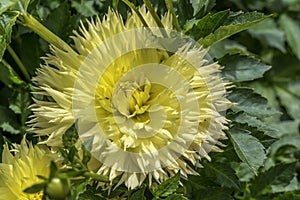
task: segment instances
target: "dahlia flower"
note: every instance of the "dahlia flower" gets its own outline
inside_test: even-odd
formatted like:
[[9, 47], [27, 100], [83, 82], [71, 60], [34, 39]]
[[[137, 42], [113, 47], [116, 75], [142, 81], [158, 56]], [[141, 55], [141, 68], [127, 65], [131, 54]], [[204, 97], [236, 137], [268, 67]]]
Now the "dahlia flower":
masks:
[[23, 192], [23, 190], [35, 184], [43, 182], [37, 177], [38, 175], [46, 177], [50, 176], [49, 175], [49, 168], [51, 160], [46, 151], [39, 147], [31, 144], [27, 145], [24, 139], [19, 147], [18, 145], [14, 151], [14, 156], [8, 149], [7, 145], [5, 145], [2, 155], [2, 163], [0, 163], [0, 199], [19, 200], [41, 200], [44, 192], [40, 192], [35, 194], [28, 194]]
[[226, 85], [218, 75], [220, 67], [217, 63], [208, 62], [206, 58], [207, 51], [190, 39], [172, 30], [172, 19], [169, 13], [165, 14], [161, 19], [164, 29], [158, 28], [155, 21], [143, 6], [139, 11], [149, 27], [144, 27], [139, 16], [135, 13], [129, 14], [125, 23], [117, 12], [110, 10], [102, 21], [98, 18], [94, 21], [87, 21], [88, 27], [81, 26], [80, 32], [74, 32], [74, 50], [64, 51], [52, 46], [52, 53], [44, 59], [46, 64], [39, 69], [34, 80], [38, 89], [37, 93], [43, 95], [43, 99], [35, 99], [35, 103], [32, 107], [33, 119], [29, 122], [32, 126], [31, 130], [39, 135], [46, 135], [50, 137], [43, 143], [52, 146], [58, 146], [62, 144], [62, 134], [75, 123], [81, 140], [88, 148], [94, 157], [91, 168], [96, 169], [98, 174], [107, 175], [112, 180], [119, 176], [119, 184], [124, 183], [130, 189], [140, 186], [147, 176], [150, 186], [153, 180], [160, 182], [180, 171], [183, 177], [196, 173], [188, 162], [196, 166], [201, 166], [199, 162], [203, 157], [209, 158], [208, 151], [220, 151], [217, 145], [222, 145], [217, 139], [226, 139], [225, 135], [222, 130], [226, 128], [226, 120], [222, 113], [230, 103], [224, 98]]

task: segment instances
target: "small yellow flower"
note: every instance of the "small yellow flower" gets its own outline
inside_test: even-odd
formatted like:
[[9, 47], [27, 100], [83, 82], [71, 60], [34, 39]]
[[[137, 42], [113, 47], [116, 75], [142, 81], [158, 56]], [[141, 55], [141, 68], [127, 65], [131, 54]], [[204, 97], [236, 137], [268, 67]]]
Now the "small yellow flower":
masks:
[[89, 166], [100, 174], [109, 176], [111, 181], [120, 175], [119, 184], [124, 183], [129, 188], [139, 187], [148, 175], [150, 186], [153, 178], [158, 182], [162, 181], [175, 174], [180, 170], [182, 176], [186, 178], [188, 174], [197, 174], [187, 162], [199, 167], [201, 158], [205, 157], [209, 159], [208, 151], [221, 151], [216, 145], [222, 145], [217, 139], [225, 139], [224, 129], [227, 122], [221, 112], [225, 111], [230, 102], [224, 97], [226, 93], [225, 89], [226, 85], [218, 75], [220, 67], [217, 63], [209, 63], [205, 57], [207, 52], [190, 39], [172, 30], [172, 20], [168, 12], [161, 20], [165, 29], [159, 29], [152, 17], [143, 7], [140, 11], [149, 28], [145, 28], [136, 13], [129, 15], [125, 23], [118, 13], [110, 10], [102, 22], [97, 18], [95, 22], [88, 22], [88, 30], [82, 25], [80, 34], [75, 32], [74, 40], [75, 51], [64, 52], [52, 46], [52, 54], [45, 58], [46, 64], [40, 68], [34, 80], [39, 89], [38, 94], [44, 95], [44, 100], [36, 100], [32, 108], [34, 115], [31, 121], [33, 131], [39, 135], [46, 135], [50, 137], [44, 142], [51, 146], [61, 145], [61, 138], [65, 131], [76, 122], [76, 126], [81, 140], [91, 152], [94, 158]]
[[37, 146], [33, 146], [32, 144], [27, 145], [25, 139], [21, 143], [21, 145], [16, 147], [14, 151], [14, 156], [8, 149], [7, 145], [5, 145], [2, 155], [2, 163], [0, 163], [0, 199], [7, 200], [41, 200], [44, 193], [40, 192], [35, 194], [28, 194], [23, 192], [23, 190], [35, 184], [42, 182], [43, 181], [36, 176], [39, 175], [46, 177], [50, 176], [49, 175], [49, 168], [51, 160], [47, 155], [47, 152], [41, 148]]

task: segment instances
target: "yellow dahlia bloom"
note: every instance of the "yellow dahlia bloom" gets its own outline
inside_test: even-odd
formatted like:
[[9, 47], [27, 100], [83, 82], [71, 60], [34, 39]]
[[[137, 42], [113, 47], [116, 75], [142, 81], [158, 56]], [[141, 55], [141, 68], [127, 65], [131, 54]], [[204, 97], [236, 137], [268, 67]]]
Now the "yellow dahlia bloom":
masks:
[[44, 142], [51, 146], [62, 145], [61, 137], [67, 129], [75, 123], [81, 140], [91, 152], [94, 158], [90, 164], [99, 174], [108, 175], [111, 180], [121, 175], [119, 184], [124, 183], [129, 189], [139, 186], [148, 175], [151, 186], [153, 177], [158, 183], [180, 171], [183, 177], [196, 173], [187, 163], [187, 161], [196, 166], [201, 166], [199, 162], [201, 158], [205, 157], [209, 159], [208, 152], [212, 150], [220, 152], [218, 139], [226, 138], [222, 130], [226, 128], [226, 118], [220, 113], [226, 110], [229, 103], [225, 97], [225, 86], [218, 74], [220, 67], [217, 63], [209, 63], [205, 57], [207, 52], [192, 40], [172, 30], [172, 19], [168, 13], [161, 19], [164, 29], [158, 28], [153, 18], [145, 9], [141, 7], [140, 11], [149, 28], [144, 27], [136, 13], [130, 14], [125, 23], [119, 14], [110, 10], [104, 19], [88, 22], [88, 28], [81, 26], [80, 33], [75, 32], [74, 41], [74, 51], [65, 52], [52, 46], [52, 55], [48, 55], [45, 59], [46, 64], [40, 68], [34, 80], [38, 88], [38, 94], [42, 94], [45, 98], [41, 100], [36, 100], [32, 108], [34, 115], [31, 121], [33, 131], [39, 135], [46, 135], [50, 137]]
[[47, 155], [46, 151], [37, 146], [33, 146], [32, 144], [27, 145], [24, 139], [19, 147], [18, 145], [12, 155], [8, 148], [5, 144], [2, 156], [2, 163], [0, 163], [0, 199], [11, 200], [41, 200], [44, 193], [40, 192], [35, 194], [28, 194], [23, 192], [23, 190], [35, 184], [42, 182], [37, 176], [38, 175], [49, 177], [49, 168], [51, 160]]

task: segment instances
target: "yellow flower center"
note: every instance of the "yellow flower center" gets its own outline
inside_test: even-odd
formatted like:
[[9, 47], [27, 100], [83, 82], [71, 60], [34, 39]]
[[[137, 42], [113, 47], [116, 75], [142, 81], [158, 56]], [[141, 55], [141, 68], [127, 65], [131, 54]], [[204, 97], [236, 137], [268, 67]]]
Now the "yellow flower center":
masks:
[[[148, 49], [150, 50], [143, 50], [143, 58], [148, 54], [152, 55], [152, 61], [139, 60], [140, 51], [134, 52], [124, 55], [118, 59], [103, 72], [97, 86], [95, 97], [95, 105], [98, 121], [104, 133], [109, 140], [122, 149], [133, 152], [142, 152], [147, 151], [147, 146], [151, 146], [158, 150], [168, 144], [175, 136], [179, 127], [181, 118], [180, 113], [180, 104], [174, 92], [169, 88], [160, 84], [151, 82], [144, 73], [134, 71], [135, 66], [152, 63], [158, 63], [162, 60], [158, 50]], [[125, 73], [129, 76], [124, 76]]]
[[42, 200], [43, 194], [43, 193], [41, 190], [40, 192], [30, 195], [30, 198], [28, 199], [33, 200]]

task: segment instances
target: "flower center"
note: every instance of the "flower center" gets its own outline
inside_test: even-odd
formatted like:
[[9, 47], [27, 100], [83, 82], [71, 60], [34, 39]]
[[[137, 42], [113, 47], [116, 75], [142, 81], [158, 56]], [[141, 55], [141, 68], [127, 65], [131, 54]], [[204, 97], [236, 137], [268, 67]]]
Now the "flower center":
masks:
[[115, 93], [113, 94], [112, 101], [112, 105], [115, 110], [115, 112], [118, 112], [124, 116], [128, 118], [132, 118], [146, 113], [146, 111], [149, 107], [149, 105], [147, 105], [147, 101], [148, 101], [150, 97], [150, 92], [151, 86], [152, 85], [148, 84], [141, 86], [139, 86], [139, 84], [135, 82], [126, 81], [119, 84], [115, 90]]
[[42, 200], [43, 198], [43, 191], [40, 191], [40, 192], [33, 194], [29, 195], [29, 200]]

